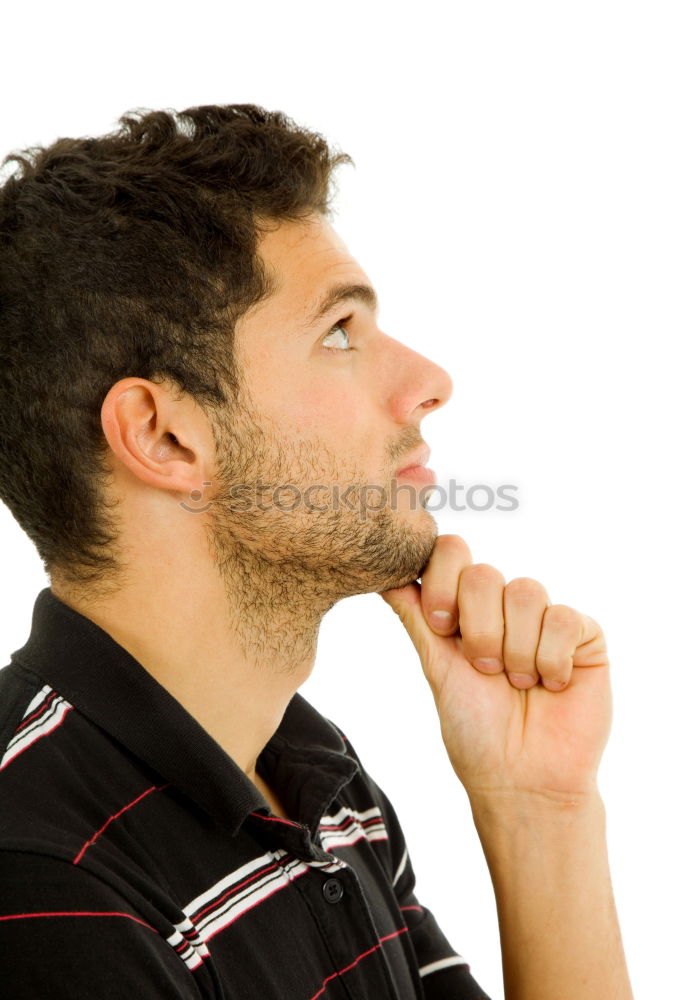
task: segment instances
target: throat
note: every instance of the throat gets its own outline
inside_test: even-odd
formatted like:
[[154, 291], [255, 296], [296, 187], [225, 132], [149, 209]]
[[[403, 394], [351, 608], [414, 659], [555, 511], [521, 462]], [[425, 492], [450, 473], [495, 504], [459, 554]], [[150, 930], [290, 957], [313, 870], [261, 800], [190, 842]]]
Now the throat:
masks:
[[294, 822], [292, 818], [286, 811], [284, 806], [274, 790], [256, 771], [254, 779], [254, 783], [266, 800], [275, 816]]

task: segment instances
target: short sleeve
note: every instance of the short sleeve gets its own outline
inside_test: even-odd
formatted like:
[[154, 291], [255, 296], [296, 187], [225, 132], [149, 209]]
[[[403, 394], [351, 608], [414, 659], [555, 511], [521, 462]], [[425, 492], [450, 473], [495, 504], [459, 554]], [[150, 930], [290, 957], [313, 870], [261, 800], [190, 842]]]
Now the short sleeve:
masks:
[[201, 1000], [201, 994], [182, 958], [155, 927], [116, 891], [94, 875], [58, 858], [29, 852], [1, 850], [0, 855], [0, 980], [3, 995], [14, 1000], [35, 1000], [38, 996], [57, 1000], [173, 1000]]
[[[364, 777], [369, 784], [383, 814], [387, 830], [392, 862], [392, 881], [397, 900], [411, 938], [419, 969], [425, 1000], [491, 1000], [471, 974], [469, 962], [457, 953], [440, 928], [434, 915], [415, 895], [416, 880], [404, 834], [394, 807], [386, 794], [359, 763]], [[359, 762], [357, 755], [346, 737], [342, 734], [347, 746], [347, 751]]]

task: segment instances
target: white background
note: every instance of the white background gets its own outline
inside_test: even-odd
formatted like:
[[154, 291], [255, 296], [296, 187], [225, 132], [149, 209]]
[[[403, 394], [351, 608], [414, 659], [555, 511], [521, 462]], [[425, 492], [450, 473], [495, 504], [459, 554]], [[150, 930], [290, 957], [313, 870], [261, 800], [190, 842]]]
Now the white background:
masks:
[[[516, 512], [439, 512], [440, 531], [463, 534], [477, 560], [496, 565], [507, 578], [530, 575], [544, 582], [551, 599], [588, 612], [605, 627], [612, 658], [615, 723], [600, 772], [617, 906], [636, 1000], [687, 995], [695, 978], [697, 871], [697, 587], [696, 363], [699, 206], [697, 29], [694, 4], [673, 2], [523, 2], [399, 4], [264, 3], [253, 13], [231, 3], [13, 6], [3, 16], [1, 151], [111, 129], [124, 110], [245, 101], [284, 111], [352, 154], [357, 168], [341, 167], [335, 225], [380, 292], [380, 327], [448, 368], [456, 385], [451, 403], [422, 424], [439, 476], [466, 484], [517, 484], [520, 507]], [[398, 619], [377, 595], [342, 601], [324, 620], [315, 672], [302, 694], [347, 731], [368, 770], [390, 795], [406, 830], [421, 897], [494, 1000], [502, 997], [497, 921], [491, 885], [464, 791], [451, 770], [418, 658]], [[0, 663], [26, 641], [35, 594], [47, 583], [35, 552], [5, 508], [1, 508]]]

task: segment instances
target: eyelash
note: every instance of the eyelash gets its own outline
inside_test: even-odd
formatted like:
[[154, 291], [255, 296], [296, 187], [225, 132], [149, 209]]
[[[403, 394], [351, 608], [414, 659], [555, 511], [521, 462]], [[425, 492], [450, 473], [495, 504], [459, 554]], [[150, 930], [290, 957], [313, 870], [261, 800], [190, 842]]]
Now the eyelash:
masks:
[[[345, 324], [349, 322], [352, 318], [350, 315], [336, 322], [326, 333], [323, 339], [325, 339], [339, 327], [345, 328]], [[347, 354], [358, 349], [356, 347], [350, 346], [346, 348], [328, 347], [324, 345], [321, 345], [323, 349], [329, 352]], [[350, 334], [347, 329], [348, 338]]]

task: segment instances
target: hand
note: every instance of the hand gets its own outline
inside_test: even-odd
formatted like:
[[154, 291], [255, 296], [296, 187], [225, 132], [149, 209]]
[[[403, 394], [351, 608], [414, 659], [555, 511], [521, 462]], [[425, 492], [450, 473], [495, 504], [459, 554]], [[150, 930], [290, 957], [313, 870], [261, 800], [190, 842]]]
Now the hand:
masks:
[[[380, 594], [399, 616], [417, 650], [439, 714], [441, 731], [452, 766], [470, 796], [513, 793], [565, 800], [596, 792], [596, 771], [611, 728], [612, 704], [606, 641], [600, 627], [592, 618], [564, 605], [551, 605], [543, 585], [529, 578], [517, 578], [506, 585], [501, 572], [486, 564], [473, 564], [469, 547], [458, 535], [440, 535], [421, 581]], [[436, 611], [448, 611], [454, 619], [440, 625], [431, 616]]]

